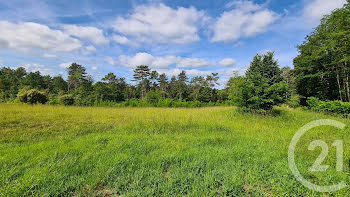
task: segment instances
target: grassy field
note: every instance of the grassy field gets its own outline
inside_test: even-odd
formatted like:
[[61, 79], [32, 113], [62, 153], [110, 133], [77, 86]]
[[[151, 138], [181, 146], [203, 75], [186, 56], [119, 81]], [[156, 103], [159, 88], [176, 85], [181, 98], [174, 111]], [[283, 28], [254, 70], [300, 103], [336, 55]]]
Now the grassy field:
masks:
[[[234, 107], [221, 107], [190, 109], [148, 108], [110, 108], [10, 105], [0, 105], [0, 196], [117, 196], [185, 196], [310, 196], [349, 196], [350, 191], [349, 187], [333, 193], [320, 193], [309, 190], [298, 182], [290, 171], [288, 164], [288, 146], [295, 132], [306, 123], [323, 118], [331, 118], [350, 125], [350, 120], [309, 112], [277, 107], [275, 116], [264, 116], [238, 113]], [[298, 144], [296, 155], [297, 166], [306, 179], [321, 185], [329, 185], [343, 180], [350, 186], [349, 165], [349, 156], [350, 128], [340, 131], [330, 127], [323, 127], [306, 134]], [[329, 143], [329, 155], [324, 162], [332, 166], [327, 172], [308, 172], [308, 168], [312, 165], [320, 152], [320, 148], [313, 151], [308, 150], [309, 143], [315, 139], [321, 139]], [[335, 172], [335, 149], [330, 144], [337, 139], [344, 139], [344, 172]]]

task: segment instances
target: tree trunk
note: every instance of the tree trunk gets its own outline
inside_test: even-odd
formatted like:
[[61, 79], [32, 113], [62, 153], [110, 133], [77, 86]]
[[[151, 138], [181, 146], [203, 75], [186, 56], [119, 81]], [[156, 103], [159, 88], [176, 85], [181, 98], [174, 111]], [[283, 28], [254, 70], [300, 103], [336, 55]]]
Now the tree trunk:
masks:
[[337, 80], [338, 88], [341, 102], [342, 101], [343, 101], [342, 97], [341, 88], [339, 76], [339, 72], [337, 67], [336, 69], [337, 75]]
[[344, 67], [345, 77], [346, 75], [345, 80], [346, 92], [347, 94], [348, 102], [350, 102], [350, 97], [349, 82], [349, 78], [347, 70], [347, 65], [345, 61], [345, 69]]

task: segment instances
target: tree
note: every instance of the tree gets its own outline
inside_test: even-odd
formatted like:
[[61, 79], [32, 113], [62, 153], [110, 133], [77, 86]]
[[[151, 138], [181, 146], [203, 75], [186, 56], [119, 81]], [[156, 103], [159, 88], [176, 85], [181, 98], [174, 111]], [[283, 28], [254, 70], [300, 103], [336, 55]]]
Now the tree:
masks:
[[109, 73], [101, 80], [105, 82], [98, 82], [93, 85], [93, 89], [96, 101], [106, 101], [117, 102], [124, 101], [124, 91], [127, 85], [124, 78], [117, 78], [113, 73]]
[[205, 77], [200, 76], [196, 76], [192, 78], [190, 84], [191, 89], [191, 93], [189, 97], [194, 101], [195, 101], [199, 100], [201, 93], [201, 91], [206, 84], [206, 82], [204, 78]]
[[86, 68], [81, 65], [75, 64], [77, 63], [72, 63], [68, 68], [68, 92], [78, 89], [84, 83], [89, 83], [89, 77], [88, 77], [86, 72]]
[[181, 101], [187, 97], [187, 88], [188, 78], [185, 71], [183, 71], [185, 70], [181, 71], [177, 78], [176, 87], [176, 95], [177, 99], [179, 99]]
[[294, 60], [295, 74], [295, 82], [297, 93], [304, 97], [303, 103], [305, 104], [308, 97], [316, 97], [322, 100], [343, 100], [350, 101], [349, 77], [350, 49], [350, 5], [348, 1], [343, 8], [334, 10], [331, 15], [324, 16], [319, 26], [315, 28], [313, 32], [310, 33], [302, 44], [298, 46], [299, 54]]
[[109, 83], [110, 84], [116, 85], [117, 83], [117, 78], [115, 74], [110, 72], [111, 73], [108, 73], [103, 79], [102, 77], [102, 81], [105, 81]]
[[141, 91], [141, 99], [144, 99], [147, 93], [147, 90], [150, 85], [150, 76], [151, 74], [150, 69], [148, 66], [140, 65], [142, 66], [137, 66], [137, 67], [134, 71], [134, 76], [133, 74], [134, 80], [134, 81], [138, 82], [138, 86], [140, 87]]
[[48, 97], [46, 92], [40, 91], [36, 89], [32, 89], [28, 86], [24, 88], [18, 93], [18, 98], [21, 102], [33, 104], [38, 103], [44, 104], [45, 103], [48, 101]]
[[169, 86], [168, 95], [171, 97], [169, 98], [176, 99], [177, 93], [177, 80], [175, 76], [172, 76], [169, 83]]
[[288, 91], [288, 86], [282, 81], [282, 77], [281, 70], [277, 62], [274, 58], [274, 55], [271, 51], [266, 54], [262, 55], [257, 54], [253, 59], [253, 60], [250, 64], [250, 66], [246, 72], [246, 78], [244, 83], [241, 88], [240, 96], [239, 105], [243, 108], [250, 111], [261, 112], [265, 113], [272, 109], [273, 106], [280, 104], [286, 101], [286, 95]]
[[156, 89], [158, 85], [157, 83], [159, 75], [159, 73], [157, 71], [153, 70], [152, 72], [151, 70], [150, 79], [151, 87], [154, 91]]
[[241, 89], [245, 82], [245, 78], [244, 77], [239, 75], [237, 71], [235, 73], [234, 71], [234, 76], [230, 78], [227, 84], [228, 94], [228, 98], [229, 98], [235, 103], [239, 103], [240, 98], [241, 94]]
[[167, 76], [166, 76], [164, 72], [163, 74], [159, 75], [158, 80], [159, 87], [161, 92], [162, 98], [165, 98], [167, 95], [167, 90], [169, 85]]
[[26, 75], [27, 74], [25, 69], [22, 67], [20, 67], [16, 69], [12, 69], [7, 67], [4, 67], [0, 69], [0, 80], [3, 86], [2, 92], [3, 96], [3, 100], [12, 100], [16, 98], [18, 93], [19, 89], [23, 87], [22, 82], [23, 79]]
[[219, 84], [217, 81], [219, 80], [218, 73], [211, 73], [211, 75], [207, 75], [206, 80], [207, 83], [211, 90], [210, 93], [211, 101], [216, 101], [216, 98], [214, 98], [214, 92], [216, 92], [214, 88], [216, 85], [220, 85]]
[[284, 67], [281, 69], [282, 73], [283, 81], [288, 85], [290, 92], [291, 93], [286, 96], [287, 101], [288, 100], [290, 100], [292, 96], [297, 95], [295, 84], [294, 70], [293, 70], [289, 67]]
[[68, 88], [68, 86], [67, 82], [63, 79], [61, 75], [57, 76], [56, 76], [52, 78], [52, 90], [51, 90], [53, 94], [57, 94], [61, 92], [63, 93], [67, 92]]
[[146, 96], [146, 99], [148, 103], [153, 104], [157, 104], [161, 97], [161, 93], [160, 90], [152, 90], [148, 92]]

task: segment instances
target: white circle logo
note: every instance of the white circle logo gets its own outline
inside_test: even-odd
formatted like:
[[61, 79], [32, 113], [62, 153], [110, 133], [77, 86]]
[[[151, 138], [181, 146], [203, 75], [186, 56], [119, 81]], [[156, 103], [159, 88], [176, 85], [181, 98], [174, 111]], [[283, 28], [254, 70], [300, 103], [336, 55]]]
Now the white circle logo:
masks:
[[[288, 152], [288, 158], [289, 166], [292, 172], [298, 181], [309, 189], [320, 192], [330, 192], [339, 190], [344, 188], [348, 185], [343, 181], [337, 184], [329, 186], [322, 186], [314, 184], [305, 179], [300, 173], [295, 163], [295, 149], [298, 142], [303, 135], [309, 130], [316, 127], [321, 126], [332, 126], [340, 129], [344, 129], [345, 124], [335, 120], [326, 119], [316, 120], [309, 123], [300, 128], [294, 136], [290, 144]], [[309, 150], [314, 150], [316, 146], [322, 146], [322, 152], [319, 157], [315, 162], [313, 166], [308, 171], [326, 171], [329, 166], [321, 165], [322, 161], [324, 160], [328, 153], [328, 147], [326, 143], [321, 140], [315, 140], [309, 145]], [[332, 144], [337, 147], [337, 171], [342, 171], [343, 167], [342, 150], [342, 144], [343, 146], [342, 140], [337, 140]]]

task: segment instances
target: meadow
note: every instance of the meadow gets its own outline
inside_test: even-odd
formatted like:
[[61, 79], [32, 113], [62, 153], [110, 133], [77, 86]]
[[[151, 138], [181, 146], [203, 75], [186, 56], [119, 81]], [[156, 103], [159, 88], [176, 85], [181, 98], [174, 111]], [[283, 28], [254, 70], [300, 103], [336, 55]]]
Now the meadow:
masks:
[[[314, 112], [278, 107], [274, 109], [274, 114], [267, 116], [239, 113], [235, 107], [217, 107], [185, 109], [181, 108], [138, 108], [76, 107], [37, 105], [24, 105], [2, 104], [0, 108], [0, 196], [350, 196], [350, 187], [331, 193], [321, 193], [310, 190], [298, 182], [288, 166], [288, 149], [290, 141], [299, 128], [313, 120], [329, 118], [342, 122], [349, 126], [350, 120]], [[350, 152], [348, 147], [350, 127], [340, 131], [330, 127], [322, 127], [307, 133], [298, 144], [296, 155], [297, 166], [305, 178], [314, 183], [322, 185], [330, 185], [343, 180], [350, 186], [349, 161]], [[329, 154], [324, 163], [332, 166], [325, 172], [308, 172], [308, 168], [312, 165], [320, 152], [320, 148], [313, 151], [308, 150], [309, 143], [315, 139], [321, 139], [329, 143]], [[344, 172], [335, 172], [335, 150], [330, 145], [336, 139], [344, 139]]]

